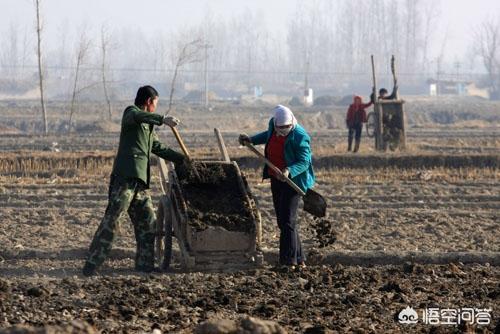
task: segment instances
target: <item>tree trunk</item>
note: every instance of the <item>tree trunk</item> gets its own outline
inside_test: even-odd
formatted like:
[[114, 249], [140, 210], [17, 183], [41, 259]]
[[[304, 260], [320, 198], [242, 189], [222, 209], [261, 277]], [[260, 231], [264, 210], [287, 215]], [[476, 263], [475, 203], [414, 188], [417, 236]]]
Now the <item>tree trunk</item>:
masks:
[[102, 74], [103, 89], [108, 109], [108, 119], [110, 120], [112, 119], [111, 102], [109, 96], [107, 87], [106, 72], [106, 55], [108, 44], [108, 38], [104, 29], [104, 27], [102, 27], [101, 32], [101, 37], [102, 59], [102, 68], [101, 66]]
[[104, 63], [103, 61], [102, 77], [103, 83], [103, 87], [104, 93], [108, 108], [108, 119], [111, 120], [112, 118], [111, 103], [107, 89], [107, 85], [105, 73]]
[[170, 92], [169, 97], [169, 107], [168, 105], [167, 115], [171, 110], [173, 102], [173, 96], [175, 88], [175, 84], [178, 72], [179, 64], [179, 62], [177, 62], [174, 72], [173, 78], [172, 79]]
[[44, 134], [48, 133], [47, 117], [46, 112], [44, 97], [43, 72], [42, 60], [41, 45], [41, 32], [42, 30], [40, 18], [40, 0], [35, 0], [36, 9], [37, 29], [37, 54], [38, 62], [39, 82], [40, 94], [42, 111], [43, 123]]
[[70, 114], [68, 128], [68, 132], [71, 132], [72, 120], [74, 112], [74, 107], [76, 98], [77, 88], [78, 79], [80, 64], [81, 60], [79, 55], [77, 62], [75, 76], [72, 98], [71, 103]]

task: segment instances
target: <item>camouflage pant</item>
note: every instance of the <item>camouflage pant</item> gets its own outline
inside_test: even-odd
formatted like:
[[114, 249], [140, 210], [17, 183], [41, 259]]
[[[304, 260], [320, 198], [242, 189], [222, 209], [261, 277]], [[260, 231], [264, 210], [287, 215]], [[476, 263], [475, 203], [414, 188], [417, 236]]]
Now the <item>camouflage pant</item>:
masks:
[[95, 234], [90, 246], [87, 263], [97, 268], [102, 264], [110, 252], [120, 220], [125, 217], [124, 216], [127, 211], [133, 224], [137, 246], [136, 251], [135, 265], [137, 270], [149, 270], [153, 268], [154, 264], [154, 249], [155, 225], [156, 217], [149, 192], [139, 180], [131, 179], [123, 179], [115, 175], [111, 176], [109, 191], [109, 201], [103, 218]]

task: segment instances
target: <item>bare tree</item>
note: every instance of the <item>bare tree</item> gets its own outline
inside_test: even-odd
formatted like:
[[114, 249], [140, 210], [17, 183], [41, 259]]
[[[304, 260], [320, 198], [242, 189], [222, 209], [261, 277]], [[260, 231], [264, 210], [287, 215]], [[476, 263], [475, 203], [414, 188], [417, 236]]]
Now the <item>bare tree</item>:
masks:
[[427, 73], [429, 58], [428, 60], [429, 46], [432, 38], [436, 23], [440, 16], [440, 8], [439, 10], [440, 2], [438, 1], [427, 1], [423, 14], [424, 16], [424, 30], [422, 50], [422, 68], [424, 73]]
[[200, 56], [200, 52], [204, 45], [202, 39], [196, 39], [181, 46], [178, 54], [171, 83], [169, 98], [169, 104], [167, 112], [168, 113], [170, 112], [172, 107], [173, 101], [173, 96], [175, 89], [175, 84], [178, 74], [180, 68], [185, 65], [199, 62], [204, 59]]
[[41, 43], [42, 27], [40, 13], [40, 0], [35, 0], [36, 14], [36, 20], [37, 42], [37, 51], [38, 65], [39, 81], [40, 93], [42, 112], [44, 131], [45, 134], [48, 134], [47, 117], [44, 98], [44, 82], [43, 73], [42, 54]]
[[75, 75], [73, 85], [73, 89], [71, 103], [69, 119], [68, 126], [68, 132], [70, 132], [72, 127], [72, 121], [75, 109], [75, 103], [77, 94], [82, 91], [86, 87], [78, 88], [79, 77], [81, 65], [83, 64], [88, 53], [90, 46], [90, 41], [87, 37], [84, 30], [82, 31], [78, 45], [75, 69]]
[[101, 56], [102, 54], [101, 63], [101, 70], [102, 78], [103, 90], [107, 105], [108, 109], [108, 118], [110, 121], [112, 117], [111, 102], [108, 91], [107, 83], [108, 84], [106, 75], [107, 59], [107, 54], [109, 50], [110, 42], [110, 36], [104, 24], [101, 28]]
[[415, 71], [416, 60], [418, 56], [418, 34], [420, 26], [420, 22], [421, 18], [420, 12], [421, 0], [406, 0], [404, 4], [404, 18], [405, 22], [404, 29], [404, 38], [405, 44], [404, 61], [405, 69], [409, 74]]
[[17, 74], [17, 70], [19, 63], [19, 58], [18, 39], [19, 31], [18, 26], [11, 22], [8, 32], [4, 35], [5, 39], [3, 41], [1, 58], [1, 62], [5, 69], [5, 73], [7, 77], [11, 78], [15, 78]]
[[2, 46], [0, 52], [0, 64], [2, 65], [4, 73], [4, 77], [16, 80], [24, 79], [24, 73], [26, 65], [34, 54], [32, 54], [33, 45], [32, 44], [29, 35], [31, 31], [25, 27], [22, 29], [16, 24], [13, 21], [9, 26], [8, 31], [4, 34], [2, 34]]
[[29, 31], [29, 30], [25, 28], [24, 27], [22, 45], [21, 57], [20, 55], [21, 61], [21, 75], [23, 76], [25, 75], [25, 71], [26, 65], [29, 61], [29, 60], [32, 56], [32, 51], [31, 53], [32, 45], [32, 39], [31, 41], [28, 35]]
[[477, 29], [475, 33], [475, 49], [481, 60], [487, 72], [488, 80], [491, 96], [494, 98], [500, 95], [499, 75], [500, 59], [500, 20], [494, 20], [490, 19], [484, 21]]

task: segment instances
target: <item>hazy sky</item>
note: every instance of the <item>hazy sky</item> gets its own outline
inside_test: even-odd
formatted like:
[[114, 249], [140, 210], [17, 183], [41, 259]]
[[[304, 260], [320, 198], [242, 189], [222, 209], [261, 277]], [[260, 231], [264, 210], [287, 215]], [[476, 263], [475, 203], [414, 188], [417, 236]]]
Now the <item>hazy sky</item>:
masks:
[[[194, 23], [202, 18], [208, 7], [215, 17], [230, 17], [234, 14], [238, 14], [248, 8], [253, 11], [259, 11], [265, 17], [268, 27], [285, 31], [286, 23], [295, 11], [297, 0], [209, 0], [185, 0], [179, 1], [165, 0], [42, 0], [46, 27], [47, 39], [53, 43], [56, 39], [65, 21], [77, 26], [85, 22], [90, 25], [100, 26], [102, 22], [107, 22], [111, 27], [130, 26], [139, 26], [146, 32], [163, 30], [167, 31], [173, 28]], [[500, 17], [500, 0], [441, 0], [441, 16], [438, 39], [442, 39], [448, 30], [447, 58], [452, 61], [457, 58], [461, 60], [472, 40], [471, 29], [486, 17]], [[34, 27], [34, 11], [33, 0], [0, 0], [0, 9], [3, 15], [0, 21], [0, 31], [2, 39], [10, 24], [14, 23], [20, 27]], [[302, 2], [315, 0], [299, 0]]]

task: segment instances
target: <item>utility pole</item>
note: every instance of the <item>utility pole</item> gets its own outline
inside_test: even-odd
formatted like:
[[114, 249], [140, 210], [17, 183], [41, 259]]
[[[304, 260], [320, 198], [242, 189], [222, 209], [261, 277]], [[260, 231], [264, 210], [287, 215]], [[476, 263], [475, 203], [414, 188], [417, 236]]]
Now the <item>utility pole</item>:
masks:
[[309, 73], [310, 63], [309, 59], [307, 59], [306, 63], [305, 74], [305, 78], [304, 91], [307, 95], [306, 91], [307, 92], [309, 88]]
[[438, 57], [436, 61], [437, 63], [437, 71], [436, 75], [437, 79], [436, 90], [436, 95], [439, 96], [440, 94], [440, 84], [441, 66], [441, 57]]
[[461, 64], [458, 60], [456, 63], [455, 61], [456, 76], [456, 80], [459, 81], [460, 79], [460, 74]]

